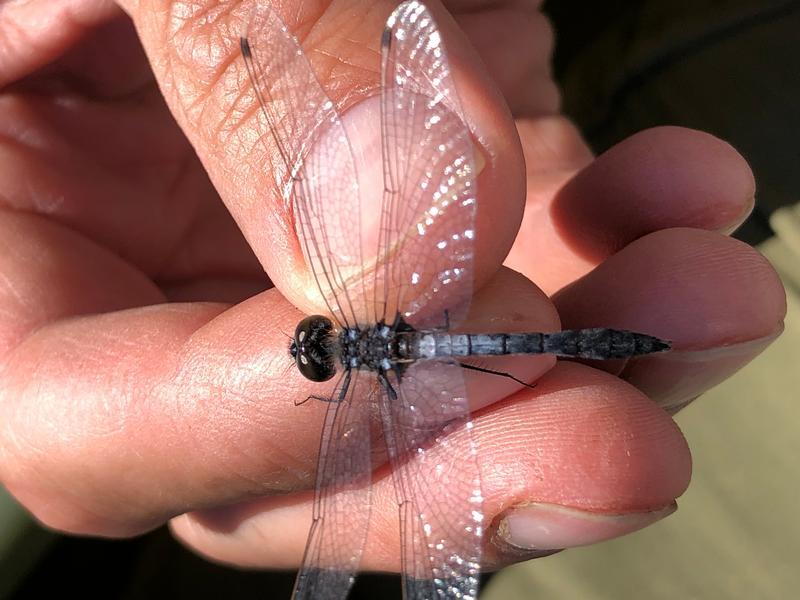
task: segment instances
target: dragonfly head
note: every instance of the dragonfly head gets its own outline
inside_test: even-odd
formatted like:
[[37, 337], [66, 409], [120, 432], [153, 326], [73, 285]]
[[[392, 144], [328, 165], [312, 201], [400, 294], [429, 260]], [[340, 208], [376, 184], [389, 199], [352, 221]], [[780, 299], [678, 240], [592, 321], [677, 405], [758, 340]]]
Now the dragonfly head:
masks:
[[331, 379], [335, 373], [335, 364], [330, 337], [333, 331], [333, 323], [326, 316], [314, 315], [305, 318], [297, 325], [294, 336], [289, 347], [289, 353], [295, 360], [298, 369], [303, 376], [312, 381], [321, 382]]

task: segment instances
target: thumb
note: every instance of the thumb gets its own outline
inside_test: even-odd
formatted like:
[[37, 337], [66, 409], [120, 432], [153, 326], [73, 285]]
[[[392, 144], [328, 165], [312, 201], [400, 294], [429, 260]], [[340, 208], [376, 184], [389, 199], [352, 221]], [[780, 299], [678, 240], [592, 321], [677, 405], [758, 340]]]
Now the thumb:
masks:
[[[317, 296], [296, 236], [293, 219], [273, 177], [280, 156], [274, 147], [258, 143], [268, 138], [240, 51], [239, 38], [256, 6], [255, 2], [197, 0], [188, 3], [163, 0], [128, 0], [122, 3], [134, 20], [168, 105], [193, 145], [222, 198], [275, 285], [296, 305], [308, 312], [320, 309], [309, 299]], [[485, 165], [478, 179], [479, 200], [476, 228], [476, 280], [483, 281], [496, 271], [514, 240], [524, 205], [524, 170], [518, 138], [509, 112], [480, 61], [446, 10], [436, 1], [429, 6], [437, 21], [449, 58], [451, 70], [468, 125]], [[287, 0], [272, 7], [298, 40], [322, 88], [336, 106], [347, 131], [360, 135], [362, 121], [379, 128], [380, 38], [385, 22], [396, 3], [390, 0], [314, 2]], [[365, 171], [381, 174], [380, 164], [376, 170], [370, 164]], [[347, 119], [357, 118], [360, 124], [350, 128]], [[380, 152], [366, 158], [371, 161], [381, 161]], [[326, 203], [336, 203], [338, 198], [325, 198]], [[278, 43], [268, 39], [263, 44]]]

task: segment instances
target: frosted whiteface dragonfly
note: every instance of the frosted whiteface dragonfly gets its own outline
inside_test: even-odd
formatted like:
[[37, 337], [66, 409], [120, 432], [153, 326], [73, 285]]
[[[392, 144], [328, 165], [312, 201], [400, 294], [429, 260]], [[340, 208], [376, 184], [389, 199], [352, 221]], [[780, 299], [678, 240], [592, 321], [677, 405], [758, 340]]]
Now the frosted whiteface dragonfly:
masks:
[[[472, 145], [437, 24], [424, 4], [414, 0], [402, 3], [389, 17], [381, 42], [380, 122], [375, 124], [383, 173], [357, 172], [367, 148], [354, 147], [335, 106], [320, 85], [303, 50], [276, 13], [263, 3], [254, 11], [240, 47], [271, 138], [269, 153], [280, 158], [273, 167], [278, 184], [291, 209], [298, 239], [329, 315], [307, 317], [298, 325], [289, 349], [299, 371], [312, 382], [335, 381], [335, 386], [326, 395], [310, 392], [310, 398], [328, 403], [320, 445], [312, 523], [301, 570], [295, 586], [295, 598], [333, 599], [346, 597], [360, 563], [369, 523], [373, 425], [382, 429], [399, 508], [403, 584], [406, 599], [475, 598], [478, 592], [482, 539], [485, 528], [481, 483], [463, 376], [464, 369], [484, 370], [488, 376], [514, 377], [458, 361], [466, 357], [550, 353], [558, 356], [609, 359], [667, 350], [669, 343], [640, 333], [602, 328], [544, 333], [456, 334], [472, 293], [476, 205], [476, 164]], [[462, 440], [457, 457], [449, 437], [458, 430]]]

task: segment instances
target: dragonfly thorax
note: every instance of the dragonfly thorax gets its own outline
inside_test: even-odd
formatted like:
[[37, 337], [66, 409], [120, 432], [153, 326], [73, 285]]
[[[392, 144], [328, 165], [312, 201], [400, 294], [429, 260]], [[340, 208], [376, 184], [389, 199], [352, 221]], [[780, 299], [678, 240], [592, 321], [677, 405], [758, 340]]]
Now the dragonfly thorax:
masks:
[[345, 369], [364, 369], [379, 372], [391, 369], [394, 358], [397, 333], [396, 329], [381, 322], [371, 326], [345, 328], [339, 333], [340, 359]]
[[399, 363], [407, 362], [412, 357], [418, 332], [399, 317], [390, 326], [383, 321], [367, 326], [346, 327], [336, 330], [331, 320], [325, 316], [316, 315], [304, 318], [297, 326], [289, 348], [289, 353], [295, 361], [298, 369], [304, 377], [316, 382], [327, 381], [333, 377], [338, 362], [345, 370], [354, 369], [362, 369], [377, 372], [384, 372], [402, 367]]

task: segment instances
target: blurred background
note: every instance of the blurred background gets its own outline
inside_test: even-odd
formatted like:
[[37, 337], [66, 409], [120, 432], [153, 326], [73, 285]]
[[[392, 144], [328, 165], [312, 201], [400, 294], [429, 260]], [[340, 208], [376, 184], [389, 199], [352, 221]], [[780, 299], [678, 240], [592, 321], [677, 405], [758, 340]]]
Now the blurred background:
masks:
[[[603, 2], [549, 0], [543, 9], [552, 19], [557, 35], [555, 70], [563, 91], [564, 111], [576, 121], [597, 153], [641, 129], [667, 124], [698, 128], [728, 141], [749, 160], [758, 185], [756, 210], [734, 236], [757, 247], [779, 271], [789, 295], [785, 334], [748, 367], [675, 417], [689, 440], [695, 461], [693, 482], [675, 515], [643, 531], [609, 542], [521, 564], [487, 578], [482, 598], [495, 599], [785, 599], [795, 597], [800, 586], [800, 527], [794, 506], [800, 491], [800, 402], [800, 117], [800, 1], [738, 0], [607, 0]], [[158, 598], [289, 598], [294, 574], [242, 572], [208, 563], [183, 549], [163, 529], [130, 541], [106, 541], [62, 537], [40, 529], [0, 489], [0, 600], [76, 594], [125, 599]], [[399, 598], [399, 581], [390, 576], [361, 576], [353, 598]]]

